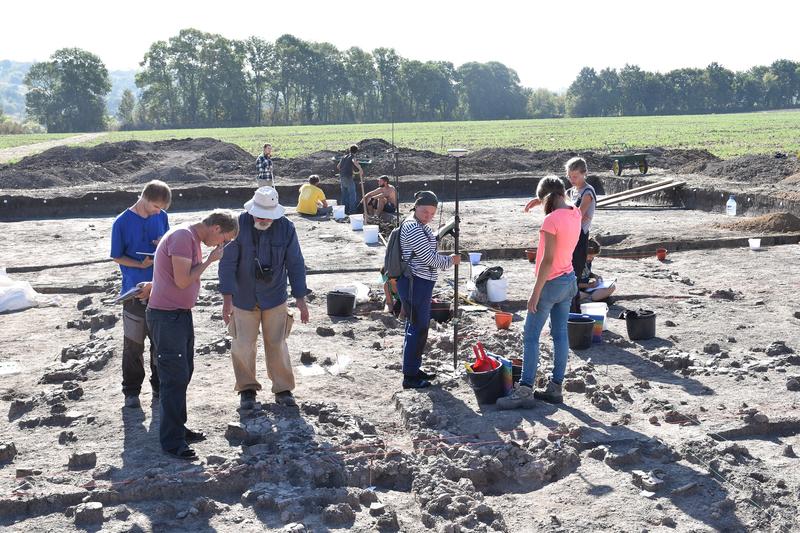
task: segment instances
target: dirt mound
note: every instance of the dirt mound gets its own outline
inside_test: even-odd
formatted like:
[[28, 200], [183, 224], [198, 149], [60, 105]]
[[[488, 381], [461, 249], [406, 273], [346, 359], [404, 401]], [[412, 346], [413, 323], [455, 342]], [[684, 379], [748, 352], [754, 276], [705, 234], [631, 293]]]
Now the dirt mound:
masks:
[[24, 158], [16, 164], [0, 166], [0, 188], [13, 189], [28, 189], [75, 186], [96, 182], [111, 183], [142, 183], [156, 178], [172, 184], [191, 182], [195, 183], [239, 176], [251, 176], [254, 172], [254, 158], [238, 146], [209, 138], [199, 138], [151, 142], [129, 141], [114, 143], [103, 143], [90, 148], [59, 146], [35, 155]]
[[717, 157], [706, 150], [692, 149], [674, 149], [653, 148], [645, 150], [648, 155], [648, 162], [651, 167], [655, 167], [674, 170], [685, 173], [695, 173], [697, 168], [703, 169], [707, 164], [722, 161]]
[[798, 172], [788, 177], [783, 179], [780, 183], [785, 185], [794, 184], [800, 184], [800, 172]]
[[[31, 189], [78, 186], [94, 183], [142, 183], [156, 178], [174, 185], [185, 183], [200, 183], [252, 177], [255, 172], [255, 157], [236, 145], [209, 138], [188, 138], [153, 142], [133, 141], [105, 143], [90, 148], [60, 146], [23, 159], [17, 164], [0, 166], [0, 189]], [[461, 160], [461, 169], [466, 174], [490, 174], [520, 172], [563, 174], [563, 166], [570, 157], [580, 156], [586, 159], [591, 175], [610, 171], [612, 161], [607, 153], [591, 151], [532, 151], [520, 148], [481, 148], [468, 154]], [[697, 172], [721, 172], [738, 162], [734, 160], [722, 161], [705, 150], [672, 150], [653, 148], [645, 150], [651, 167]], [[336, 174], [336, 164], [344, 153], [326, 150], [293, 159], [274, 158], [276, 174], [280, 179], [303, 180], [312, 173], [325, 178], [333, 178]], [[397, 148], [397, 174], [401, 176], [414, 175], [452, 175], [455, 169], [454, 160], [445, 154], [406, 148]], [[382, 139], [365, 139], [360, 142], [359, 158], [371, 160], [367, 175], [394, 175], [394, 150], [390, 143]], [[749, 163], [741, 163], [752, 171], [752, 162], [761, 156], [753, 156]], [[785, 159], [781, 162], [788, 170], [790, 162]], [[767, 157], [768, 161], [773, 168], [776, 160]]]
[[730, 159], [707, 162], [700, 162], [690, 163], [678, 169], [680, 172], [695, 173], [701, 173], [709, 176], [723, 178], [731, 181], [749, 183], [757, 185], [764, 184], [774, 184], [796, 173], [798, 169], [798, 161], [796, 156], [788, 156], [784, 154], [758, 154], [735, 157]]
[[718, 224], [718, 227], [731, 230], [751, 232], [756, 233], [780, 233], [800, 231], [800, 218], [787, 212], [774, 213], [727, 223]]

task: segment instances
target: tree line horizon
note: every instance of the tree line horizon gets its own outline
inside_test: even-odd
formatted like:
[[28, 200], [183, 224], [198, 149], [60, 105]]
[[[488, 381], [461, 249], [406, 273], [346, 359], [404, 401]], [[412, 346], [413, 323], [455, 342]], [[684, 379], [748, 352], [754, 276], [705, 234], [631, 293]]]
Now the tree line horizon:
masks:
[[27, 115], [52, 133], [99, 131], [114, 127], [122, 129], [157, 129], [402, 122], [727, 113], [793, 108], [800, 106], [800, 62], [780, 58], [768, 66], [757, 66], [736, 73], [714, 62], [705, 68], [682, 68], [663, 73], [645, 71], [635, 65], [599, 70], [584, 66], [564, 94], [522, 86], [516, 71], [499, 62], [467, 62], [456, 68], [451, 62], [410, 60], [399, 56], [393, 48], [377, 48], [370, 53], [356, 46], [342, 51], [329, 43], [305, 41], [287, 34], [271, 42], [254, 36], [240, 41], [193, 29], [184, 29], [166, 41], [155, 41], [145, 53], [135, 80], [139, 95], [126, 89], [114, 121], [107, 115], [104, 97], [111, 89], [108, 71], [97, 55], [74, 47], [57, 50], [48, 61], [33, 63], [25, 78]]

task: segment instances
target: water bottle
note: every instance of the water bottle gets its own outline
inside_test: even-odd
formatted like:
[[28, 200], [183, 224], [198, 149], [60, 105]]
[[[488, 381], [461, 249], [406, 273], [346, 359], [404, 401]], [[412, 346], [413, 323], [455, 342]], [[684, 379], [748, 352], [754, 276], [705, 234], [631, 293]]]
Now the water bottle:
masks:
[[726, 204], [726, 215], [731, 216], [736, 216], [737, 204], [734, 195], [730, 195], [730, 196]]

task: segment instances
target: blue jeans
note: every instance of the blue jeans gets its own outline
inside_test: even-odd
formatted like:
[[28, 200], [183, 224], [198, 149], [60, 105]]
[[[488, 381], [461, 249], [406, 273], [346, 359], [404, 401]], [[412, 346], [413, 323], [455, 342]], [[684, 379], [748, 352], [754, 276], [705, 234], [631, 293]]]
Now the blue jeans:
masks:
[[427, 341], [431, 311], [431, 300], [435, 282], [416, 277], [410, 278], [402, 276], [397, 281], [397, 288], [406, 317], [405, 330], [405, 336], [403, 348], [403, 375], [414, 378], [420, 370], [423, 352]]
[[541, 332], [549, 315], [551, 323], [550, 327], [554, 346], [554, 360], [553, 381], [559, 383], [563, 381], [569, 350], [567, 332], [567, 324], [571, 302], [577, 291], [575, 273], [571, 272], [548, 281], [544, 284], [537, 306], [536, 314], [528, 312], [523, 335], [523, 368], [520, 383], [533, 387], [539, 360], [539, 340]]
[[341, 195], [340, 200], [341, 204], [345, 206], [345, 210], [346, 214], [355, 214], [357, 206], [356, 193], [356, 188], [355, 183], [352, 177], [340, 177], [340, 183]]
[[159, 437], [162, 449], [169, 451], [175, 451], [187, 445], [185, 438], [187, 416], [186, 403], [186, 392], [193, 373], [194, 339], [193, 318], [190, 310], [167, 311], [148, 308], [146, 312], [148, 326], [151, 331], [157, 354], [157, 366], [160, 383], [160, 416]]

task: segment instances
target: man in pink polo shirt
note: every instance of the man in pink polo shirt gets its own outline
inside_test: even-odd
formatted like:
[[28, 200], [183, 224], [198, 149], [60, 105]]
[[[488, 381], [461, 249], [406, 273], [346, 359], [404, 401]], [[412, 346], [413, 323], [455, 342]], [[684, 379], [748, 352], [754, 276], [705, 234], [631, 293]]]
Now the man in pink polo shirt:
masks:
[[[157, 355], [157, 366], [160, 382], [160, 422], [159, 435], [162, 449], [169, 454], [183, 459], [194, 460], [197, 456], [188, 443], [205, 439], [204, 434], [186, 429], [186, 391], [193, 372], [194, 336], [192, 313], [199, 292], [201, 275], [214, 262], [222, 257], [225, 244], [235, 238], [238, 233], [238, 219], [228, 211], [215, 211], [198, 223], [176, 227], [165, 234], [159, 243], [155, 253], [153, 279], [146, 316], [149, 329], [152, 333]], [[214, 248], [204, 260], [202, 254], [201, 243]]]

